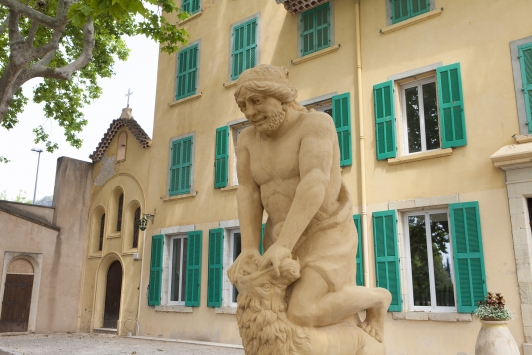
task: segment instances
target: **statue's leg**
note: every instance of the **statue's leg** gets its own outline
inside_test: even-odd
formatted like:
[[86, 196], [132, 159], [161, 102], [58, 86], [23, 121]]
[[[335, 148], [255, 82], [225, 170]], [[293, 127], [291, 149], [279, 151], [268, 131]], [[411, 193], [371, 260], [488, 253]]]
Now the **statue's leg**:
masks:
[[309, 326], [313, 327], [330, 325], [338, 323], [348, 317], [366, 309], [366, 319], [361, 327], [377, 340], [382, 341], [384, 320], [391, 300], [391, 294], [384, 288], [369, 288], [352, 285], [344, 285], [334, 292], [329, 292], [329, 285], [319, 272], [309, 266], [301, 271], [301, 278], [294, 283], [288, 306], [288, 317], [294, 322], [302, 326]]

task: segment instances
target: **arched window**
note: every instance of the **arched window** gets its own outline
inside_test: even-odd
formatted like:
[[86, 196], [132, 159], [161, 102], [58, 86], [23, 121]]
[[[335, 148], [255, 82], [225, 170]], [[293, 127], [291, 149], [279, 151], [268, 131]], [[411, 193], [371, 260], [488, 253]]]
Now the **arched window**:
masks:
[[98, 250], [101, 251], [102, 251], [104, 235], [105, 219], [105, 213], [104, 213], [101, 218], [100, 225], [99, 243], [99, 247]]
[[139, 230], [140, 224], [140, 213], [141, 215], [140, 207], [138, 207], [135, 211], [134, 217], [133, 236], [133, 241], [132, 246], [133, 248], [137, 248], [138, 246]]
[[122, 219], [123, 212], [124, 196], [122, 193], [119, 198], [118, 204], [117, 217], [117, 224], [116, 231], [121, 231]]
[[127, 137], [127, 133], [126, 132], [122, 132], [119, 137], [117, 151], [117, 161], [121, 161], [125, 160], [126, 152]]

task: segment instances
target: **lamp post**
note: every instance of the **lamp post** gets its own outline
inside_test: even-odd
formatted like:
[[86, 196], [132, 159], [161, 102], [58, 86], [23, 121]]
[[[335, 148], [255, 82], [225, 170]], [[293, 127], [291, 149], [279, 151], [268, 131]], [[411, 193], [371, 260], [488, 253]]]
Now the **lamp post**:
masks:
[[43, 151], [42, 149], [38, 148], [32, 148], [31, 151], [38, 153], [38, 161], [37, 168], [35, 185], [34, 192], [33, 200], [33, 204], [35, 204], [36, 193], [38, 177], [39, 167], [40, 159], [40, 155]]

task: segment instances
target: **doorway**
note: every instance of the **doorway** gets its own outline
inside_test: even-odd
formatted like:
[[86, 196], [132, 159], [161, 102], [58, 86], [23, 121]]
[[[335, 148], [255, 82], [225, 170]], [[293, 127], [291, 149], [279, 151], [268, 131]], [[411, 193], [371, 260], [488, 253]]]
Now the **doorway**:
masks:
[[28, 331], [28, 326], [31, 304], [34, 276], [34, 272], [32, 264], [28, 261], [24, 259], [15, 259], [9, 266], [7, 270], [4, 287], [4, 293], [2, 303], [2, 309], [0, 317], [0, 333], [5, 332], [24, 332]]
[[103, 328], [113, 329], [117, 329], [119, 317], [121, 296], [122, 274], [122, 268], [119, 261], [114, 261], [109, 267], [107, 275], [105, 299]]

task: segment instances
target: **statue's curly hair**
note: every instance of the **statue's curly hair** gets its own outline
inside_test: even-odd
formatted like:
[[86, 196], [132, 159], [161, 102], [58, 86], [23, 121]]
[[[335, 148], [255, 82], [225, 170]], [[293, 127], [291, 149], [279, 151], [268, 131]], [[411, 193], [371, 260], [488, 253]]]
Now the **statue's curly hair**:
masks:
[[300, 105], [296, 100], [298, 93], [297, 89], [289, 82], [289, 72], [286, 68], [262, 64], [256, 67], [245, 70], [239, 77], [235, 94], [235, 99], [238, 99], [242, 88], [253, 92], [262, 94], [276, 98], [284, 104], [288, 104], [290, 108], [298, 111], [309, 112], [306, 108]]

